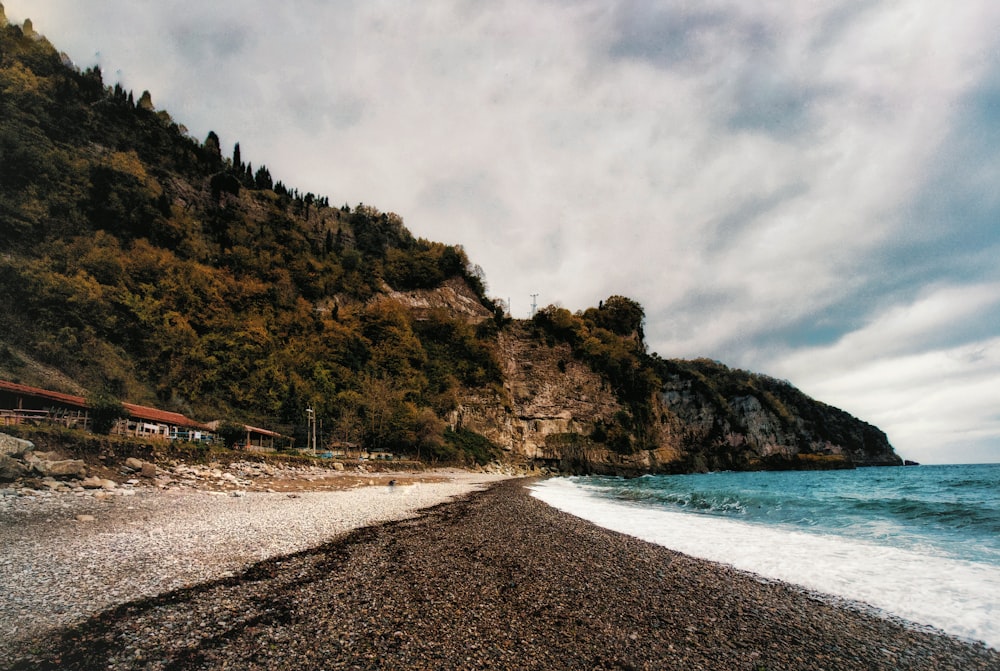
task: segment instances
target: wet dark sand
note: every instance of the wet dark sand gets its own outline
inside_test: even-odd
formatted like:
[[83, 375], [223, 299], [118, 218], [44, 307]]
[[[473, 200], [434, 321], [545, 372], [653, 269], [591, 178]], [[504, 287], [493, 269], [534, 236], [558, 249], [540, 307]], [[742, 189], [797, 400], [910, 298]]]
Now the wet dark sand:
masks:
[[32, 643], [34, 653], [0, 666], [18, 669], [631, 669], [811, 670], [1000, 669], [1000, 653], [826, 602], [800, 591], [602, 529], [551, 508], [529, 496], [523, 480], [511, 480], [431, 510], [421, 518], [360, 529], [320, 548], [260, 563], [241, 575], [121, 606]]

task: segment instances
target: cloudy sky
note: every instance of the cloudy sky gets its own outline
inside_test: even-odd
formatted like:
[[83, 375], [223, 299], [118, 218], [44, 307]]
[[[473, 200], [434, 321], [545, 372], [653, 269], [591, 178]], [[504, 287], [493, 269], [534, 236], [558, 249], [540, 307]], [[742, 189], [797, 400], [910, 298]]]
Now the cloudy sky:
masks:
[[626, 294], [645, 305], [649, 348], [665, 357], [706, 357], [789, 380], [810, 394], [882, 427], [902, 456], [930, 463], [1000, 461], [1000, 4], [993, 0], [934, 3], [923, 0], [702, 0], [570, 0], [270, 1], [2, 0], [11, 21], [27, 19], [81, 67], [100, 64], [106, 80], [151, 97], [199, 140], [215, 129], [226, 148], [239, 140], [244, 160], [267, 165], [276, 179], [339, 204], [363, 202], [401, 215], [416, 236], [462, 245], [484, 270], [491, 295], [510, 301], [515, 316], [527, 316], [533, 299], [581, 310], [612, 294]]

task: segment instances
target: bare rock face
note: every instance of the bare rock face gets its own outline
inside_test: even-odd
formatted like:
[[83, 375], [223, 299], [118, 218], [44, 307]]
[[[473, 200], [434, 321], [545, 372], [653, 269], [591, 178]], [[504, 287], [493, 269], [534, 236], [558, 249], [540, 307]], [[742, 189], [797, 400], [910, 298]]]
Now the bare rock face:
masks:
[[883, 432], [841, 410], [811, 399], [787, 382], [726, 367], [716, 361], [666, 361], [660, 400], [663, 406], [683, 429], [682, 443], [687, 470], [818, 469], [902, 464]]
[[551, 347], [527, 337], [521, 329], [516, 327], [499, 335], [498, 357], [503, 371], [504, 386], [502, 392], [491, 396], [467, 396], [450, 418], [452, 424], [480, 433], [508, 451], [511, 458], [557, 466], [569, 449], [582, 449], [597, 420], [608, 420], [619, 408], [618, 402], [598, 377], [586, 365], [574, 360], [569, 347], [561, 344]]
[[431, 310], [445, 310], [450, 316], [460, 318], [473, 323], [477, 323], [492, 316], [491, 312], [481, 304], [474, 292], [462, 278], [454, 277], [447, 280], [439, 287], [432, 289], [421, 289], [410, 291], [388, 291], [386, 298], [404, 306], [411, 311], [416, 319], [423, 319]]
[[676, 427], [665, 422], [656, 428], [656, 449], [621, 455], [593, 437], [600, 424], [611, 424], [622, 407], [606, 381], [585, 363], [574, 358], [569, 346], [561, 343], [550, 345], [531, 337], [524, 328], [515, 325], [499, 334], [497, 355], [503, 371], [503, 391], [490, 395], [481, 393], [467, 395], [449, 419], [453, 427], [462, 427], [484, 435], [505, 450], [510, 460], [567, 472], [637, 473], [670, 470], [667, 465], [680, 459], [682, 455], [676, 445], [680, 436]]
[[504, 373], [503, 391], [468, 393], [449, 419], [452, 426], [479, 432], [507, 451], [508, 459], [569, 472], [622, 474], [698, 472], [712, 470], [756, 470], [849, 468], [861, 465], [895, 465], [901, 463], [882, 431], [837, 409], [810, 399], [786, 382], [727, 368], [715, 362], [666, 362], [661, 372], [662, 386], [650, 401], [653, 417], [646, 427], [646, 449], [618, 452], [597, 436], [600, 426], [609, 426], [623, 408], [605, 380], [585, 363], [573, 357], [570, 347], [563, 343], [546, 344], [517, 324], [499, 334], [497, 354]]

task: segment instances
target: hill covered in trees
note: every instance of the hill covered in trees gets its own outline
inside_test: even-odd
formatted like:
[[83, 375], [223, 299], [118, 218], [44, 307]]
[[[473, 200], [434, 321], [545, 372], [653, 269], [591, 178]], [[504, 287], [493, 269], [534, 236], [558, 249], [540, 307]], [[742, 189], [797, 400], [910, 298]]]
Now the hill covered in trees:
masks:
[[365, 204], [331, 206], [329, 196], [303, 193], [275, 178], [265, 164], [222, 146], [216, 132], [196, 141], [144, 92], [138, 95], [106, 82], [98, 68], [77, 69], [30, 25], [8, 25], [0, 10], [0, 281], [7, 309], [0, 313], [0, 378], [77, 393], [98, 393], [172, 410], [206, 421], [223, 417], [302, 435], [308, 407], [315, 410], [324, 440], [357, 443], [423, 458], [450, 461], [537, 460], [566, 469], [628, 472], [802, 466], [828, 458], [840, 464], [891, 462], [896, 456], [879, 430], [805, 397], [789, 385], [708, 362], [668, 361], [645, 351], [642, 306], [620, 295], [577, 314], [550, 305], [528, 322], [511, 322], [487, 295], [481, 272], [460, 247], [413, 237], [399, 216]]

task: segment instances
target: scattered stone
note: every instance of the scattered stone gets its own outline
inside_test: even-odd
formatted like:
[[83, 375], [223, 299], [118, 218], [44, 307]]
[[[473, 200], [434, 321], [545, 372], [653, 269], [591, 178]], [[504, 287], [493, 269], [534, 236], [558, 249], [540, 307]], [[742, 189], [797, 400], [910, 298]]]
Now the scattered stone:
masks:
[[143, 468], [144, 462], [134, 457], [130, 457], [125, 460], [125, 467], [132, 471], [139, 471]]
[[112, 490], [117, 488], [117, 483], [111, 480], [102, 478], [95, 476], [84, 478], [80, 483], [81, 486], [86, 489], [97, 489]]
[[79, 514], [75, 516], [75, 520], [82, 522], [93, 522], [97, 519], [93, 515], [85, 514]]
[[156, 467], [154, 464], [147, 462], [143, 462], [140, 469], [140, 473], [141, 477], [151, 479], [156, 477], [157, 472]]

